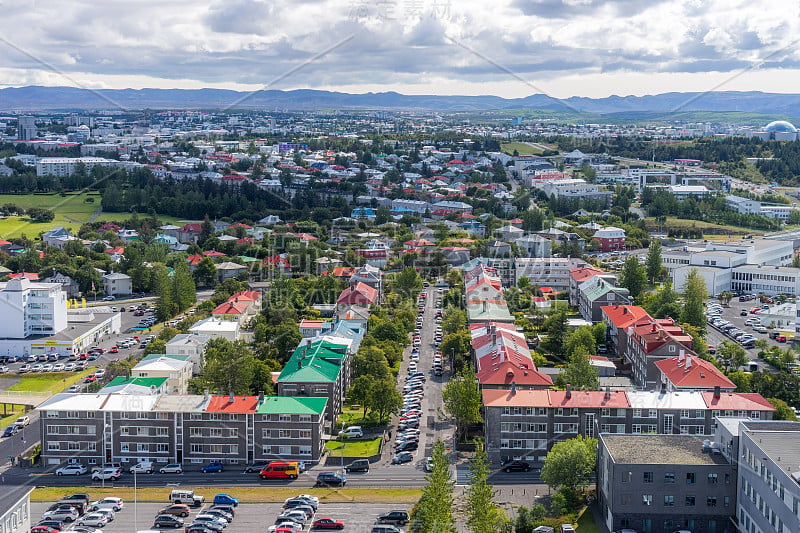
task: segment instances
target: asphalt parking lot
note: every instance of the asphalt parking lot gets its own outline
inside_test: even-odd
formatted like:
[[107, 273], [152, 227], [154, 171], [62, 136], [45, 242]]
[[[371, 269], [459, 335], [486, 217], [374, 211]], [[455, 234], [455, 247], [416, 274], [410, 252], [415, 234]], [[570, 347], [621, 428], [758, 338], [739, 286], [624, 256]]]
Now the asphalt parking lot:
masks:
[[[368, 533], [378, 515], [396, 509], [409, 509], [402, 505], [366, 503], [328, 503], [320, 502], [315, 518], [327, 517], [344, 520], [345, 524], [344, 531]], [[165, 501], [161, 503], [139, 503], [135, 505], [132, 501], [125, 501], [123, 509], [117, 513], [114, 520], [103, 528], [104, 533], [129, 533], [151, 529], [156, 512], [169, 504], [167, 498], [169, 491], [165, 489]], [[274, 523], [276, 517], [280, 514], [282, 507], [280, 503], [266, 503], [262, 504], [242, 503], [237, 508], [234, 520], [224, 531], [224, 533], [251, 533], [255, 532], [266, 533], [268, 527]], [[31, 502], [32, 523], [36, 522], [52, 503]], [[192, 509], [192, 514], [186, 518], [186, 524], [190, 523], [192, 517], [198, 513], [199, 509]], [[204, 494], [208, 500], [213, 499], [213, 493]], [[176, 529], [178, 533], [183, 533], [183, 529]]]
[[[745, 302], [739, 302], [737, 297], [730, 302], [729, 307], [723, 307], [721, 318], [729, 322], [738, 328], [753, 335], [757, 339], [765, 339], [772, 346], [777, 346], [784, 350], [792, 344], [788, 343], [781, 343], [769, 338], [768, 334], [755, 332], [751, 326], [746, 326], [745, 323], [749, 318], [759, 317], [759, 314], [750, 314], [749, 310], [763, 305], [757, 300], [752, 300]], [[707, 330], [706, 338], [708, 343], [717, 347], [722, 341], [735, 342], [735, 341], [710, 324], [707, 324], [706, 330]], [[749, 359], [756, 360], [758, 351], [757, 348], [746, 349]], [[787, 326], [785, 320], [780, 328], [776, 328], [783, 330], [787, 329], [794, 330], [794, 322]], [[742, 317], [741, 310], [748, 310], [748, 315]], [[720, 303], [715, 299], [711, 299], [706, 303]], [[764, 366], [764, 362], [759, 362], [759, 366]], [[793, 309], [795, 304], [789, 304]]]

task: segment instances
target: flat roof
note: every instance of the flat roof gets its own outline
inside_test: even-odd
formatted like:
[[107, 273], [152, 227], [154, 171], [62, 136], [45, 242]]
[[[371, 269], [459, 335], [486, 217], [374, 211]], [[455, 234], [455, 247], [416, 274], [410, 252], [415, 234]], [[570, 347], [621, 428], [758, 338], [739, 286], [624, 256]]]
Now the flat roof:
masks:
[[685, 409], [706, 410], [707, 406], [700, 392], [692, 391], [687, 391], [673, 392], [662, 394], [658, 391], [628, 391], [627, 396], [632, 408], [649, 409]]
[[617, 464], [663, 464], [686, 465], [714, 465], [729, 464], [722, 454], [714, 454], [703, 451], [703, 441], [707, 439], [701, 436], [687, 435], [622, 435], [600, 434], [599, 436], [611, 456]]
[[767, 423], [762, 426], [756, 423], [745, 423], [746, 432], [760, 449], [783, 471], [791, 475], [800, 469], [800, 446], [796, 445], [800, 437], [800, 423], [789, 422], [784, 424], [774, 423]]

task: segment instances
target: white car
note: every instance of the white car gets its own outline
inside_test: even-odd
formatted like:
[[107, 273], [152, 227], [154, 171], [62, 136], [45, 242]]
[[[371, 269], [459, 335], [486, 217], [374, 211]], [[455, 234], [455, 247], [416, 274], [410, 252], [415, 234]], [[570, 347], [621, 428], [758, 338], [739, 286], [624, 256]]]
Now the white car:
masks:
[[64, 371], [66, 371], [70, 372], [75, 370], [76, 365], [74, 362], [70, 362], [64, 365]]
[[208, 515], [199, 515], [194, 518], [193, 524], [197, 524], [208, 525], [212, 526], [212, 529], [217, 528], [223, 528], [227, 527], [227, 521], [223, 521], [216, 516]]
[[182, 466], [176, 462], [172, 464], [168, 464], [158, 470], [162, 474], [172, 473], [177, 474], [182, 474]]
[[143, 473], [152, 474], [154, 471], [154, 466], [152, 462], [140, 462], [130, 468], [130, 473]]
[[61, 372], [65, 370], [65, 365], [62, 363], [56, 363], [54, 364], [53, 365], [53, 372]]
[[94, 373], [97, 378], [100, 379], [106, 374], [105, 370], [101, 368], [98, 368]]
[[66, 507], [60, 507], [51, 511], [47, 511], [42, 515], [42, 519], [57, 520], [65, 522], [72, 522], [78, 518], [79, 518], [79, 514], [77, 510], [73, 507], [64, 506]]
[[88, 469], [82, 464], [77, 463], [71, 464], [58, 468], [55, 472], [56, 476], [71, 475], [82, 475], [87, 473]]
[[[106, 497], [91, 504], [90, 508], [93, 512], [99, 510], [97, 509], [109, 508], [116, 512], [120, 510], [124, 507], [124, 503], [121, 498], [113, 497]], [[115, 469], [104, 469], [107, 470], [117, 470]]]
[[363, 438], [363, 432], [361, 426], [351, 426], [339, 432], [339, 436], [345, 436], [351, 438]]
[[21, 427], [24, 427], [29, 425], [30, 424], [30, 420], [29, 416], [21, 416], [15, 420], [14, 425]]
[[82, 526], [99, 527], [104, 527], [108, 522], [107, 518], [103, 514], [97, 513], [91, 513], [86, 515], [82, 518], [77, 521], [76, 525]]
[[105, 468], [92, 474], [91, 479], [95, 481], [106, 480], [110, 480], [115, 481], [121, 477], [122, 471], [116, 468]]

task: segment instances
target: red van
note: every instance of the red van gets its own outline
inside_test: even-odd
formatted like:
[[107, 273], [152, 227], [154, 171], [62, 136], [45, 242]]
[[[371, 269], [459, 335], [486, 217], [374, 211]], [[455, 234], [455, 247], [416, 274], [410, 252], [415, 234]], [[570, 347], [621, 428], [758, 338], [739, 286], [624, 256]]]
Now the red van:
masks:
[[261, 479], [272, 479], [281, 478], [296, 479], [299, 474], [299, 466], [298, 461], [272, 461], [265, 467], [259, 473]]

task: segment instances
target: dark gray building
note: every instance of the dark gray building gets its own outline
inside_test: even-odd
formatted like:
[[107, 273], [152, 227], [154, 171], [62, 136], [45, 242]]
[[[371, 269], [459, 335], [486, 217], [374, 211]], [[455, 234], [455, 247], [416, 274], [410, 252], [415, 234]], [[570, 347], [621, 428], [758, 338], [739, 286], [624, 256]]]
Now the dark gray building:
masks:
[[736, 508], [736, 470], [723, 456], [704, 444], [704, 438], [687, 435], [601, 435], [598, 440], [597, 492], [601, 515], [610, 531], [629, 527], [641, 533], [672, 533], [677, 530], [708, 533], [733, 533], [737, 528], [732, 521]]

